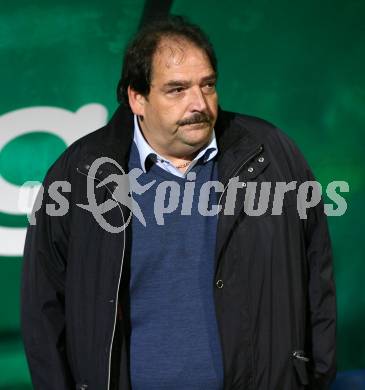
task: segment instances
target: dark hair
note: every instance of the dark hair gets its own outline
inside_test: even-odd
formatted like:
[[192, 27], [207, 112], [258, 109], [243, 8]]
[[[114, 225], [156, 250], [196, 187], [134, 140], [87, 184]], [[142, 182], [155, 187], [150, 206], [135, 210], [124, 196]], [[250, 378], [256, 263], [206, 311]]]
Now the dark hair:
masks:
[[155, 21], [147, 25], [141, 29], [128, 45], [125, 51], [121, 77], [117, 89], [117, 98], [119, 103], [124, 103], [126, 107], [129, 107], [128, 94], [127, 90], [129, 86], [136, 91], [145, 96], [149, 95], [152, 70], [152, 61], [156, 50], [162, 38], [176, 37], [180, 37], [192, 43], [197, 47], [205, 52], [215, 73], [217, 73], [217, 61], [213, 47], [205, 33], [196, 25], [189, 22], [181, 16], [174, 15], [162, 20]]

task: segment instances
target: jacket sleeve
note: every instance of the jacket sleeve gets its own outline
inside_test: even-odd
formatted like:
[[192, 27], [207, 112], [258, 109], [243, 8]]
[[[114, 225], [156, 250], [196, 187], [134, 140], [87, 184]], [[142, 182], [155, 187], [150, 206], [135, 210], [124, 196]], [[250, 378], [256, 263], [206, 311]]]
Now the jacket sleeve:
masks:
[[[41, 208], [35, 213], [36, 223], [28, 227], [24, 251], [24, 258], [21, 288], [21, 327], [24, 345], [33, 384], [35, 390], [67, 390], [75, 388], [67, 359], [65, 337], [65, 298], [66, 255], [68, 240], [67, 229], [65, 223], [65, 217], [49, 217], [46, 212], [46, 203], [55, 203], [49, 199], [47, 188], [51, 181], [48, 176], [43, 184], [45, 189]], [[41, 191], [36, 202], [40, 202]]]
[[[305, 224], [306, 244], [309, 275], [308, 295], [310, 311], [310, 317], [311, 327], [310, 331], [311, 337], [312, 371], [312, 390], [322, 390], [329, 389], [330, 382], [334, 379], [336, 372], [336, 296], [333, 269], [332, 251], [326, 216], [324, 212], [323, 200], [318, 205], [309, 209]], [[310, 172], [308, 167], [308, 174], [309, 180], [314, 180], [313, 176]]]
[[[309, 339], [309, 348], [308, 352], [310, 360], [309, 364], [310, 390], [328, 390], [336, 374], [336, 324], [337, 320], [336, 297], [331, 244], [326, 216], [324, 210], [323, 196], [316, 206], [307, 209], [307, 219], [303, 219], [307, 260], [308, 280], [309, 327], [308, 331]], [[295, 179], [299, 179], [298, 185], [306, 181], [317, 181], [304, 157], [292, 140], [279, 130], [279, 135], [283, 150], [290, 158], [289, 164], [295, 173]]]

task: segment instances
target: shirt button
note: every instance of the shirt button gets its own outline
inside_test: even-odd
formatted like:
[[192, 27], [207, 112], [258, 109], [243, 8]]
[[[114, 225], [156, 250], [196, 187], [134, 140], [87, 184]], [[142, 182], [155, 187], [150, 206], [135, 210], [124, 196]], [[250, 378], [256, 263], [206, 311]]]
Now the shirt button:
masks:
[[220, 289], [223, 288], [224, 283], [222, 283], [224, 282], [220, 279], [216, 281], [216, 287]]
[[264, 157], [259, 157], [258, 160], [258, 162], [262, 163], [263, 161], [264, 163]]
[[248, 170], [248, 172], [252, 173], [254, 169], [251, 167], [249, 167]]

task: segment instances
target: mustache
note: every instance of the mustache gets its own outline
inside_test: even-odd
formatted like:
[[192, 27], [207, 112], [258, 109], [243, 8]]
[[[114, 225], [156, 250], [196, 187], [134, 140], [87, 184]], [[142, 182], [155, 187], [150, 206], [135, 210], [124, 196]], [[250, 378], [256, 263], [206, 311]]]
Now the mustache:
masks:
[[178, 125], [181, 126], [194, 124], [203, 123], [211, 123], [211, 117], [207, 114], [203, 112], [199, 112], [188, 118], [184, 119], [177, 122]]

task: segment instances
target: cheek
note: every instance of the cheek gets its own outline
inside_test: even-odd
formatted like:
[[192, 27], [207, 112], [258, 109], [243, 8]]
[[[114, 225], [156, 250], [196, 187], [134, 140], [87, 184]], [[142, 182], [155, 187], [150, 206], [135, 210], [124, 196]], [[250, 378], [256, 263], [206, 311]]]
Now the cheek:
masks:
[[215, 117], [217, 116], [218, 108], [218, 98], [217, 94], [216, 94], [208, 97], [207, 101], [209, 108], [211, 112]]
[[157, 99], [151, 104], [152, 108], [153, 114], [156, 118], [164, 119], [162, 118], [168, 117], [170, 113], [171, 115], [176, 109], [176, 102], [175, 102], [171, 100], [160, 98], [161, 99]]
[[160, 116], [163, 121], [168, 124], [176, 124], [177, 121], [183, 118], [186, 111], [186, 107], [182, 102], [178, 102], [176, 101], [174, 102], [170, 102], [163, 107], [160, 112]]
[[152, 123], [154, 128], [159, 129], [164, 132], [169, 132], [176, 127], [176, 121], [180, 118], [177, 118], [172, 107], [163, 106], [159, 106], [157, 110], [156, 108], [152, 113], [151, 119], [153, 123]]
[[213, 104], [217, 105], [218, 101], [218, 96], [215, 92], [215, 94], [209, 96], [209, 97], [211, 104], [212, 104], [215, 105]]
[[149, 115], [150, 113], [150, 119], [154, 124], [158, 124], [164, 121], [164, 119], [168, 111], [161, 105], [151, 105]]

